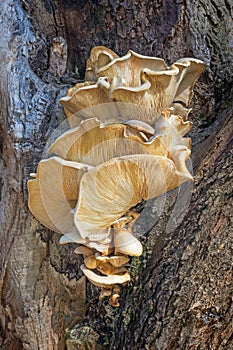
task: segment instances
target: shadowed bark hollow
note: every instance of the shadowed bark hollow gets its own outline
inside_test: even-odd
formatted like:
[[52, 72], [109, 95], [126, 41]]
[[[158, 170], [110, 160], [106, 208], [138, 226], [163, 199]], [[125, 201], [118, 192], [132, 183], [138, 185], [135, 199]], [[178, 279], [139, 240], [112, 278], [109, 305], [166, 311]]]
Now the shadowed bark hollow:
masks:
[[[1, 35], [0, 52], [0, 190], [0, 216], [1, 220], [0, 251], [0, 348], [6, 350], [118, 349], [183, 350], [233, 350], [232, 257], [232, 131], [233, 25], [231, 0], [141, 1], [116, 0], [86, 1], [58, 0], [2, 0], [0, 4], [0, 31]], [[73, 253], [74, 246], [59, 246], [59, 235], [44, 228], [30, 213], [27, 207], [27, 193], [26, 184], [30, 173], [35, 171], [46, 144], [53, 131], [66, 119], [58, 101], [74, 83], [83, 79], [86, 61], [92, 47], [98, 45], [105, 45], [121, 55], [131, 49], [142, 54], [161, 57], [169, 64], [182, 57], [195, 57], [204, 61], [207, 66], [195, 88], [191, 117], [193, 128], [191, 135], [193, 142], [192, 160], [195, 177], [190, 206], [177, 208], [185, 213], [183, 221], [177, 225], [174, 210], [178, 196], [188, 192], [183, 186], [180, 194], [176, 191], [167, 194], [162, 214], [156, 218], [156, 201], [151, 202], [146, 213], [136, 226], [142, 232], [149, 219], [155, 223], [140, 237], [144, 247], [143, 257], [133, 259], [131, 266], [132, 282], [122, 290], [121, 306], [114, 310], [106, 301], [98, 302], [98, 289], [86, 282], [80, 271], [81, 258]]]

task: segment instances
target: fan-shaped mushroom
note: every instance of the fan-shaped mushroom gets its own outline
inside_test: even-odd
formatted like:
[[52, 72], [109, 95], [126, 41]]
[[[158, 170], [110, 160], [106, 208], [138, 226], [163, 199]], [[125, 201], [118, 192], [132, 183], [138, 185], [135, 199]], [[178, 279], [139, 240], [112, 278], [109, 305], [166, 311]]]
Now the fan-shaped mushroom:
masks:
[[[150, 119], [145, 121], [152, 126], [163, 110], [170, 107], [174, 104], [174, 107], [185, 119], [188, 113], [188, 109], [193, 93], [193, 86], [206, 66], [202, 61], [192, 58], [186, 58], [178, 60], [169, 68], [162, 59], [154, 57], [142, 56], [130, 50], [124, 57], [114, 57], [113, 53], [107, 52], [107, 48], [99, 47], [92, 50], [87, 66], [86, 77], [96, 80], [96, 84], [88, 84], [87, 86], [77, 85], [74, 90], [69, 91], [68, 95], [60, 100], [64, 108], [68, 118], [83, 109], [96, 105], [113, 101], [116, 102], [133, 103], [137, 105], [144, 105], [150, 108], [154, 111], [154, 115], [150, 115]], [[101, 53], [102, 49], [104, 59], [100, 61]], [[140, 120], [144, 121], [143, 115], [140, 115]]]
[[123, 273], [125, 274], [113, 275], [101, 276], [90, 270], [83, 265], [82, 264], [81, 269], [90, 282], [92, 282], [94, 285], [105, 288], [112, 288], [116, 286], [118, 284], [125, 284], [130, 281], [130, 276], [128, 272]]
[[129, 260], [129, 258], [127, 256], [123, 255], [105, 256], [99, 255], [99, 253], [98, 252], [95, 256], [97, 260], [103, 263], [109, 263], [113, 265], [115, 267], [120, 267], [127, 263]]
[[49, 228], [57, 232], [70, 234], [74, 236], [76, 241], [83, 244], [84, 240], [80, 236], [73, 222], [73, 216], [72, 209], [75, 207], [78, 195], [79, 187], [79, 177], [88, 170], [88, 166], [78, 163], [63, 160], [57, 157], [53, 157], [49, 159], [43, 160], [39, 163], [36, 178], [28, 181], [29, 199], [28, 204], [30, 210], [37, 219]]
[[184, 145], [190, 147], [190, 140], [182, 137], [191, 129], [192, 123], [188, 122], [184, 122], [182, 118], [174, 115], [170, 115], [172, 111], [168, 111], [158, 119], [153, 135], [152, 131], [153, 129], [142, 122], [131, 120], [124, 124], [117, 124], [105, 125], [96, 118], [85, 120], [77, 127], [70, 130], [65, 133], [54, 142], [49, 149], [49, 152], [71, 161], [82, 162], [95, 166], [103, 163], [115, 157], [133, 154], [149, 154], [166, 156], [171, 158], [172, 148], [178, 145]]
[[150, 155], [138, 155], [121, 157], [110, 160], [84, 174], [80, 183], [79, 199], [75, 212], [74, 220], [77, 228], [83, 238], [87, 238], [98, 241], [98, 235], [92, 232], [98, 228], [102, 230], [112, 225], [118, 220], [132, 207], [144, 200], [156, 197], [178, 186], [183, 182], [193, 178], [186, 168], [185, 161], [188, 150], [183, 146], [182, 150], [176, 152], [175, 156], [177, 167], [169, 158]]

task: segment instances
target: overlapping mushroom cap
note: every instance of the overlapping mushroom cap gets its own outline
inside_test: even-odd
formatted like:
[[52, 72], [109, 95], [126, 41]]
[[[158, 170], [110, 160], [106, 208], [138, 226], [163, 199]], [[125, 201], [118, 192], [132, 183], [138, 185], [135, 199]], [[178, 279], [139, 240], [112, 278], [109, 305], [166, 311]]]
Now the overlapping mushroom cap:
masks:
[[[83, 272], [92, 283], [103, 288], [100, 298], [108, 296], [112, 306], [118, 306], [119, 284], [126, 284], [131, 278], [125, 267], [129, 256], [140, 256], [142, 252], [142, 245], [132, 232], [132, 227], [139, 214], [134, 209], [142, 202], [161, 195], [188, 180], [192, 180], [192, 176], [186, 166], [186, 162], [190, 155], [191, 139], [183, 137], [191, 130], [192, 123], [187, 120], [188, 106], [192, 97], [194, 84], [204, 68], [203, 62], [195, 59], [182, 59], [168, 67], [162, 59], [143, 56], [130, 51], [120, 59], [113, 51], [103, 47], [96, 47], [91, 52], [87, 65], [85, 82], [77, 85], [68, 91], [68, 95], [61, 100], [72, 128], [55, 140], [48, 150], [50, 158], [42, 160], [33, 179], [28, 181], [29, 197], [29, 208], [36, 218], [47, 227], [62, 234], [61, 243], [75, 242], [81, 245], [74, 251], [84, 256]], [[72, 118], [78, 115], [83, 120]]]
[[190, 122], [183, 122], [182, 118], [177, 118], [168, 111], [161, 119], [153, 134], [153, 129], [145, 124], [131, 121], [127, 124], [117, 124], [105, 125], [96, 118], [83, 121], [79, 126], [66, 132], [51, 145], [48, 153], [56, 155], [39, 163], [36, 178], [28, 181], [29, 195], [29, 207], [33, 214], [46, 226], [65, 235], [61, 240], [64, 243], [70, 240], [79, 243], [83, 243], [100, 251], [106, 250], [111, 241], [111, 227], [133, 207], [142, 201], [158, 196], [192, 178], [185, 163], [190, 153], [187, 143], [182, 136], [191, 128]]
[[[118, 103], [136, 104], [140, 106], [145, 106], [148, 112], [143, 115], [139, 113], [135, 119], [142, 120], [150, 125], [154, 125], [156, 120], [161, 114], [163, 110], [173, 106], [174, 108], [174, 114], [178, 114], [186, 119], [189, 112], [188, 107], [191, 101], [193, 93], [193, 86], [206, 66], [202, 61], [192, 58], [184, 58], [177, 61], [169, 67], [161, 58], [144, 56], [136, 53], [131, 50], [123, 57], [119, 57], [112, 51], [104, 47], [100, 46], [92, 49], [87, 65], [85, 79], [85, 83], [79, 83], [73, 88], [69, 90], [67, 95], [60, 100], [73, 127], [76, 123], [72, 116], [78, 115], [79, 111], [91, 107], [116, 101], [117, 109], [120, 109], [120, 115], [125, 114], [125, 106]], [[108, 113], [108, 109], [104, 109], [102, 112], [104, 119]]]

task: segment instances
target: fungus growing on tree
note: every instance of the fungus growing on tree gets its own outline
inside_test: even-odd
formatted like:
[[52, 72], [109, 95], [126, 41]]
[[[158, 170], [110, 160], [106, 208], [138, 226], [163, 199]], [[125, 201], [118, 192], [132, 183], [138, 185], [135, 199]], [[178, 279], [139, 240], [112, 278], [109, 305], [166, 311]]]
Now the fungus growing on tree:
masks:
[[[107, 295], [112, 306], [119, 306], [119, 285], [125, 285], [131, 279], [126, 267], [131, 257], [143, 255], [142, 243], [135, 236], [132, 229], [135, 222], [140, 214], [134, 210], [142, 202], [159, 196], [177, 187], [184, 182], [192, 180], [192, 176], [185, 163], [190, 155], [191, 139], [183, 137], [191, 130], [192, 124], [187, 118], [193, 86], [204, 68], [204, 64], [198, 60], [190, 58], [179, 60], [169, 68], [162, 59], [139, 55], [132, 51], [120, 58], [112, 51], [103, 47], [96, 47], [91, 52], [87, 65], [85, 82], [77, 85], [69, 90], [68, 95], [60, 100], [72, 127], [55, 140], [49, 149], [50, 158], [40, 161], [34, 178], [28, 181], [29, 199], [29, 207], [34, 216], [46, 227], [61, 234], [60, 243], [74, 243], [79, 244], [74, 253], [83, 255], [84, 263], [81, 268], [86, 277], [95, 285], [101, 288], [100, 300]], [[77, 119], [74, 123], [71, 118], [87, 107], [100, 105], [107, 104], [105, 109], [92, 109], [92, 113], [82, 114], [83, 120], [77, 124]], [[117, 109], [118, 118], [113, 118], [109, 106]]]
[[71, 117], [83, 109], [110, 102], [116, 102], [131, 103], [145, 107], [154, 112], [146, 115], [137, 116], [150, 125], [154, 125], [155, 121], [161, 114], [163, 110], [170, 107], [174, 107], [174, 114], [179, 114], [186, 119], [189, 112], [188, 107], [191, 101], [193, 94], [193, 87], [203, 70], [205, 66], [203, 62], [197, 59], [191, 58], [184, 58], [177, 61], [169, 67], [166, 64], [163, 59], [145, 56], [136, 53], [131, 50], [123, 57], [118, 57], [115, 53], [110, 50], [100, 46], [96, 48], [92, 49], [86, 70], [85, 83], [79, 83], [74, 87], [69, 90], [67, 96], [63, 97], [60, 101], [64, 107], [67, 117]]

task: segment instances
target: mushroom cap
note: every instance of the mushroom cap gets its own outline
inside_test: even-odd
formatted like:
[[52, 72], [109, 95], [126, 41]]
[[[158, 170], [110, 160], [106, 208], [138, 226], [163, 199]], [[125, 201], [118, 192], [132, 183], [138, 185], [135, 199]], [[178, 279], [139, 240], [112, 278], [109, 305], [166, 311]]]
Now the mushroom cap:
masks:
[[[192, 98], [194, 85], [205, 68], [205, 64], [200, 60], [193, 58], [184, 58], [177, 61], [169, 67], [160, 58], [144, 56], [136, 53], [131, 50], [123, 57], [114, 56], [113, 52], [107, 52], [108, 48], [98, 47], [91, 55], [87, 65], [86, 78], [91, 79], [97, 83], [90, 83], [84, 86], [79, 85], [74, 89], [69, 91], [67, 96], [61, 99], [62, 106], [63, 105], [68, 118], [70, 118], [84, 109], [109, 102], [113, 104], [121, 102], [128, 104], [132, 103], [152, 109], [155, 113], [149, 113], [137, 115], [138, 120], [145, 121], [152, 126], [164, 109], [174, 106], [181, 116], [186, 118], [189, 112], [188, 107]], [[121, 108], [121, 114], [127, 113], [127, 109]], [[103, 111], [102, 115], [104, 118], [109, 111]]]
[[107, 125], [103, 123], [96, 118], [88, 119], [80, 123], [78, 127], [72, 129], [66, 132], [55, 141], [49, 148], [49, 152], [67, 160], [85, 163], [94, 166], [101, 164], [113, 158], [133, 154], [146, 154], [161, 155], [170, 157], [172, 147], [178, 145], [184, 145], [190, 147], [190, 140], [182, 137], [191, 129], [192, 122], [184, 122], [182, 118], [174, 115], [169, 110], [157, 120], [155, 130], [143, 122], [135, 120], [130, 120], [124, 124], [113, 124]]
[[129, 258], [127, 256], [123, 255], [104, 256], [101, 256], [97, 253], [95, 256], [98, 261], [105, 263], [109, 263], [115, 267], [120, 267], [127, 263], [129, 260]]
[[77, 201], [79, 188], [79, 180], [81, 175], [87, 170], [87, 166], [83, 164], [63, 160], [58, 157], [53, 157], [39, 162], [36, 178], [28, 181], [29, 200], [28, 201], [29, 208], [33, 215], [43, 224], [47, 227], [59, 233], [72, 233], [81, 244], [83, 242], [73, 222], [73, 215], [72, 210], [75, 206]]
[[67, 160], [89, 164], [95, 166], [100, 164], [114, 157], [131, 154], [144, 153], [149, 153], [166, 154], [167, 150], [159, 139], [154, 140], [151, 142], [145, 142], [145, 138], [147, 140], [153, 136], [153, 129], [148, 126], [144, 123], [137, 123], [137, 121], [130, 121], [126, 124], [115, 124], [105, 125], [95, 117], [84, 121], [77, 127], [67, 131], [61, 136], [50, 146], [49, 151], [50, 154], [55, 154], [60, 157]]
[[131, 256], [139, 256], [141, 255], [143, 250], [142, 245], [138, 239], [130, 232], [126, 229], [121, 229], [123, 230], [116, 231], [114, 235], [114, 243], [115, 253], [120, 253], [125, 254]]
[[189, 150], [184, 145], [182, 149], [177, 149], [174, 154], [175, 162], [163, 156], [146, 155], [135, 155], [116, 158], [110, 160], [84, 174], [81, 180], [78, 203], [75, 209], [74, 222], [82, 237], [92, 240], [98, 240], [97, 237], [93, 237], [93, 230], [102, 229], [109, 227], [119, 220], [129, 209], [144, 200], [154, 198], [178, 186], [183, 182], [193, 178], [186, 168], [185, 161], [189, 154]]
[[85, 80], [94, 81], [98, 78], [98, 71], [101, 67], [105, 66], [115, 59], [115, 58], [119, 57], [115, 52], [103, 46], [97, 46], [93, 48], [92, 48], [89, 59], [87, 61], [85, 77]]
[[85, 246], [80, 246], [78, 247], [74, 250], [75, 255], [76, 254], [80, 254], [84, 256], [85, 257], [92, 256], [93, 254], [93, 250]]
[[89, 256], [84, 259], [85, 266], [89, 269], [96, 269], [98, 266], [96, 258], [95, 259], [94, 255], [90, 256]]
[[118, 300], [120, 296], [119, 294], [114, 294], [109, 298], [109, 302], [111, 306], [115, 307], [119, 307], [120, 306], [120, 302], [119, 304]]
[[130, 276], [128, 272], [123, 273], [125, 274], [101, 276], [90, 270], [83, 265], [81, 265], [81, 269], [90, 282], [97, 286], [105, 288], [111, 288], [115, 286], [117, 284], [124, 284], [130, 281]]

